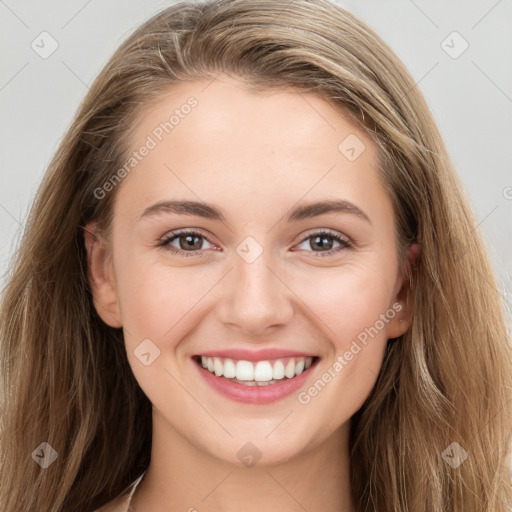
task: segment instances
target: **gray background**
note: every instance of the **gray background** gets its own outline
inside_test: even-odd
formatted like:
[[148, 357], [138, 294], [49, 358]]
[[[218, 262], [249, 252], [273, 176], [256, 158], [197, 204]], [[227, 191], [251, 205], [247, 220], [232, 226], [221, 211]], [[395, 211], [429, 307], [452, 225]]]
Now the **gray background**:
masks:
[[[424, 95], [439, 126], [457, 169], [466, 187], [493, 261], [499, 281], [499, 287], [509, 313], [512, 309], [512, 260], [509, 256], [512, 236], [512, 154], [512, 1], [359, 0], [337, 2], [362, 18], [383, 37], [407, 66]], [[0, 0], [0, 106], [2, 114], [0, 118], [0, 241], [0, 286], [4, 284], [3, 276], [14, 246], [21, 234], [31, 201], [43, 174], [88, 87], [117, 47], [140, 23], [173, 1], [97, 0], [45, 0], [44, 5], [34, 0]], [[44, 60], [30, 45], [45, 30], [58, 42], [58, 49]], [[449, 45], [453, 56], [463, 48], [464, 40], [449, 35], [456, 31], [469, 45], [468, 49], [455, 59], [445, 51]]]

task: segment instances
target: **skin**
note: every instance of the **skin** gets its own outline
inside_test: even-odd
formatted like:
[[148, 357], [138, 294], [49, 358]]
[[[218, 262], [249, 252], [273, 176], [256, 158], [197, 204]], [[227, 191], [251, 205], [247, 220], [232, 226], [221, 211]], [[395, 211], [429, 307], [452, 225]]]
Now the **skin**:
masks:
[[[406, 306], [408, 283], [397, 261], [392, 204], [376, 172], [377, 150], [373, 142], [317, 95], [275, 91], [258, 94], [245, 92], [236, 81], [222, 74], [212, 82], [181, 83], [151, 106], [136, 124], [132, 147], [139, 148], [156, 126], [194, 95], [199, 104], [157, 145], [117, 187], [111, 240], [103, 240], [92, 223], [85, 235], [95, 307], [106, 324], [124, 329], [127, 357], [137, 381], [153, 404], [153, 440], [151, 464], [131, 503], [135, 511], [170, 510], [261, 511], [354, 511], [348, 479], [350, 467], [348, 437], [351, 416], [361, 407], [374, 385], [381, 366], [387, 339], [401, 336], [411, 323], [410, 306]], [[354, 339], [397, 302], [403, 307], [308, 404], [299, 403], [296, 393], [267, 405], [242, 404], [221, 396], [201, 379], [190, 356], [218, 348], [244, 348], [254, 350], [273, 347], [304, 351], [322, 357], [302, 389], [307, 389], [347, 351]], [[145, 208], [159, 201], [173, 199], [201, 201], [222, 209], [226, 222], [170, 212], [139, 219]], [[295, 206], [322, 200], [343, 198], [364, 210], [371, 222], [351, 213], [331, 213], [289, 223], [283, 218]], [[202, 234], [191, 257], [176, 255], [157, 245], [171, 231], [183, 228], [199, 230]], [[337, 146], [351, 133], [365, 143], [365, 149], [355, 161], [349, 161]], [[133, 353], [142, 340], [150, 338], [161, 354], [147, 367]], [[315, 233], [327, 228], [357, 244], [351, 251], [329, 237], [325, 249], [315, 245]], [[248, 235], [254, 238], [264, 251], [250, 264], [235, 251]], [[248, 442], [253, 443], [262, 455], [256, 466], [246, 467], [236, 454]], [[322, 258], [321, 253], [340, 246], [340, 252]], [[183, 250], [178, 236], [170, 245]], [[413, 263], [417, 249], [414, 245], [408, 257]]]

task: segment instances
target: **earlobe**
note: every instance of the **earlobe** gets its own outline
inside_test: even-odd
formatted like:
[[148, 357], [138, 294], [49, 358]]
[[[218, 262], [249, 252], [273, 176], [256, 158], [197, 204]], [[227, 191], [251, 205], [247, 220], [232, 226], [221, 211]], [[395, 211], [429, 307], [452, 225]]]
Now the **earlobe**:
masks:
[[415, 242], [410, 246], [408, 254], [408, 260], [406, 268], [406, 278], [403, 279], [403, 283], [395, 299], [395, 304], [394, 308], [397, 312], [395, 316], [388, 325], [388, 329], [387, 334], [388, 338], [395, 338], [400, 336], [405, 333], [412, 323], [413, 299], [413, 276], [416, 271], [420, 252], [420, 243]]
[[105, 242], [100, 236], [93, 222], [84, 227], [84, 239], [87, 255], [87, 260], [88, 278], [93, 298], [94, 305], [98, 314], [107, 325], [117, 328], [122, 326], [121, 318], [118, 299], [112, 267], [112, 263], [107, 251]]

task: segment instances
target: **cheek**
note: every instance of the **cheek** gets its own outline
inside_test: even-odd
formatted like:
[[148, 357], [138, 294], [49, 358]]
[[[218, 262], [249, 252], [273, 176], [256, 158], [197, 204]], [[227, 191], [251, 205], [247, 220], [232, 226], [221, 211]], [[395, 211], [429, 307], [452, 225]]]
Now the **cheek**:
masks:
[[[178, 372], [184, 377], [190, 369], [187, 365], [189, 343], [183, 343], [196, 328], [201, 328], [211, 309], [216, 306], [216, 295], [221, 287], [219, 281], [226, 270], [207, 265], [172, 267], [145, 254], [124, 259], [117, 262], [118, 297], [120, 301], [126, 350], [134, 372], [137, 378], [146, 385], [153, 385], [159, 374], [165, 374], [165, 368], [173, 373]], [[137, 359], [137, 354], [146, 353], [146, 349], [141, 347], [146, 347], [158, 355], [148, 368], [143, 367]], [[168, 384], [166, 375], [163, 380]]]
[[[329, 299], [338, 299], [336, 310], [327, 311], [322, 315], [325, 322], [335, 333], [330, 333], [328, 348], [329, 352], [324, 359], [324, 364], [309, 386], [301, 389], [297, 396], [297, 400], [301, 408], [301, 414], [305, 414], [310, 418], [320, 418], [316, 428], [321, 435], [327, 437], [336, 429], [351, 418], [362, 406], [372, 391], [380, 371], [387, 343], [385, 323], [378, 317], [387, 310], [383, 307], [384, 301], [368, 290], [363, 293], [360, 289], [357, 299], [341, 293]], [[314, 300], [320, 301], [320, 296]]]
[[[118, 291], [122, 307], [123, 327], [127, 354], [134, 374], [141, 387], [155, 405], [162, 397], [162, 390], [172, 394], [175, 400], [180, 403], [180, 411], [190, 407], [178, 384], [170, 375], [176, 376], [181, 382], [189, 370], [188, 366], [183, 366], [183, 353], [179, 352], [180, 344], [201, 321], [205, 314], [204, 306], [207, 302], [208, 292], [214, 286], [217, 276], [200, 276], [200, 270], [195, 275], [192, 269], [170, 268], [155, 264], [138, 262], [137, 266], [130, 264], [123, 266], [118, 275], [119, 282]], [[165, 400], [169, 400], [166, 392]], [[161, 406], [165, 409], [164, 402]]]
[[118, 289], [125, 329], [135, 335], [154, 338], [163, 341], [186, 317], [193, 308], [198, 306], [201, 299], [213, 285], [215, 281], [211, 274], [203, 276], [200, 271], [195, 272], [191, 269], [177, 268], [170, 269], [157, 265], [145, 263], [132, 268], [126, 267], [123, 273], [119, 275], [120, 285]]
[[324, 335], [333, 343], [337, 352], [344, 351], [351, 341], [366, 332], [376, 324], [381, 338], [385, 338], [388, 323], [380, 321], [382, 315], [387, 315], [386, 320], [390, 320], [395, 310], [389, 311], [393, 297], [393, 290], [395, 283], [391, 278], [391, 274], [383, 272], [377, 265], [358, 265], [352, 264], [345, 267], [317, 270], [314, 276], [307, 280], [298, 278], [294, 279], [293, 289], [315, 315], [317, 319], [314, 324], [323, 326]]
[[358, 265], [352, 264], [343, 268], [331, 269], [323, 274], [317, 273], [314, 287], [303, 285], [298, 294], [318, 318], [315, 325], [320, 326], [328, 342], [324, 366], [311, 387], [302, 390], [298, 397], [298, 402], [313, 416], [323, 414], [326, 409], [331, 411], [330, 421], [322, 427], [327, 433], [353, 415], [362, 405], [372, 390], [380, 370], [387, 342], [387, 324], [396, 316], [396, 311], [391, 307], [395, 282], [393, 272], [385, 272], [378, 264]]

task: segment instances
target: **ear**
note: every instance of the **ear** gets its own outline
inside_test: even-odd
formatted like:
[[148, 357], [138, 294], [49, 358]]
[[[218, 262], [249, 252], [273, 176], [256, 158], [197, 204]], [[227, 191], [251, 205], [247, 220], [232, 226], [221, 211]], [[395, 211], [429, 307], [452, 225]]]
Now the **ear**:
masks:
[[415, 241], [410, 247], [408, 252], [406, 270], [406, 276], [398, 293], [395, 298], [392, 309], [397, 313], [389, 323], [387, 333], [388, 338], [396, 338], [405, 333], [412, 323], [412, 311], [413, 307], [412, 296], [412, 275], [416, 268], [416, 263], [420, 253], [420, 243]]
[[107, 249], [105, 241], [101, 237], [94, 223], [90, 223], [84, 229], [84, 240], [87, 253], [87, 257], [88, 277], [93, 297], [93, 303], [98, 314], [107, 325], [117, 328], [122, 326], [121, 317], [111, 258]]

